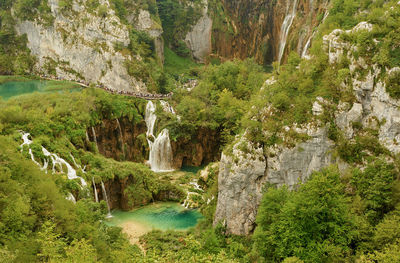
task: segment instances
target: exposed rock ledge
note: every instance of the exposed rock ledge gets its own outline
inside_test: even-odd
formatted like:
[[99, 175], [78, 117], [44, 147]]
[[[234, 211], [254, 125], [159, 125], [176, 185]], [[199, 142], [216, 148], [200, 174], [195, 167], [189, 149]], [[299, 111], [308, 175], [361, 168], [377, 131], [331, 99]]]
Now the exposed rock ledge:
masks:
[[65, 79], [79, 79], [94, 83], [100, 83], [110, 88], [117, 90], [146, 90], [145, 84], [129, 76], [124, 64], [127, 58], [122, 53], [115, 50], [115, 44], [120, 43], [126, 46], [130, 43], [128, 29], [120, 21], [112, 9], [108, 0], [103, 0], [101, 3], [109, 7], [106, 17], [102, 17], [92, 14], [86, 9], [82, 3], [74, 1], [71, 15], [64, 16], [59, 9], [59, 0], [48, 0], [52, 14], [55, 18], [53, 24], [49, 26], [42, 25], [36, 21], [20, 21], [16, 26], [16, 31], [20, 34], [27, 34], [28, 42], [28, 47], [37, 58], [36, 70], [40, 73], [54, 74], [49, 68], [56, 69], [56, 75]]
[[[266, 182], [280, 186], [284, 184], [293, 187], [298, 181], [307, 179], [313, 171], [318, 170], [330, 164], [332, 159], [330, 152], [334, 144], [327, 138], [326, 129], [320, 128], [313, 130], [309, 130], [308, 135], [312, 138], [308, 141], [300, 144], [296, 147], [291, 149], [280, 147], [267, 149], [268, 154], [265, 153], [261, 147], [257, 148], [247, 142], [244, 136], [234, 145], [232, 153], [233, 157], [222, 153], [219, 171], [218, 182], [218, 200], [214, 224], [221, 222], [225, 224], [228, 232], [239, 235], [246, 235], [252, 232], [259, 204], [261, 200], [263, 188]], [[247, 144], [247, 154], [240, 149]]]

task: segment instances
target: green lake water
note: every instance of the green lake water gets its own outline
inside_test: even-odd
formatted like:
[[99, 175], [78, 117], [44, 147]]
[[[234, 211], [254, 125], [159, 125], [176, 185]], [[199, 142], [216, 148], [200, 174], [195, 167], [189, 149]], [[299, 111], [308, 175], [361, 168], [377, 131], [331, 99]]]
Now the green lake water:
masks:
[[107, 221], [107, 224], [114, 226], [119, 226], [124, 223], [129, 222], [136, 222], [158, 230], [186, 230], [197, 225], [198, 221], [203, 217], [197, 210], [188, 210], [177, 203], [165, 202], [167, 203], [159, 203], [153, 204], [131, 211], [113, 211], [112, 214], [113, 217]]
[[[14, 81], [6, 82], [2, 84], [0, 84], [0, 97], [5, 100], [7, 100], [13, 97], [36, 92], [44, 93], [45, 92], [62, 92], [65, 90], [63, 89], [51, 89], [53, 88], [47, 86], [47, 81], [33, 80], [31, 81]], [[82, 90], [79, 88], [76, 88], [72, 89], [68, 89], [68, 91], [77, 91]]]

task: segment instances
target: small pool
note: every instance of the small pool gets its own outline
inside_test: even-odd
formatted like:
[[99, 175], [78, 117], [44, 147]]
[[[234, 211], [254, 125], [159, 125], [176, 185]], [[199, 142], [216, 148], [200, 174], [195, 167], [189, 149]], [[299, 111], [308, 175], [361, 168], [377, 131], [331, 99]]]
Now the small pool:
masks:
[[107, 225], [118, 226], [123, 226], [129, 223], [135, 223], [144, 226], [148, 229], [169, 230], [186, 230], [197, 225], [198, 221], [203, 217], [197, 210], [188, 210], [177, 203], [165, 202], [167, 203], [159, 203], [153, 204], [131, 211], [113, 211], [112, 214], [113, 217], [107, 221]]

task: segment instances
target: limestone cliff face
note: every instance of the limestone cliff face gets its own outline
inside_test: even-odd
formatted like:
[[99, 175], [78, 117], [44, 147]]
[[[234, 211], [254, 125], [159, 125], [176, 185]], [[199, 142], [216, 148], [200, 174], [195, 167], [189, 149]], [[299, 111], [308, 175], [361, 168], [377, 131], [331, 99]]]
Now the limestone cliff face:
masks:
[[[222, 222], [226, 225], [228, 232], [241, 235], [250, 233], [253, 229], [258, 206], [262, 195], [262, 189], [266, 182], [279, 186], [284, 184], [292, 188], [297, 182], [307, 180], [311, 173], [329, 165], [333, 163], [338, 163], [340, 169], [344, 163], [332, 156], [335, 144], [327, 138], [327, 127], [311, 124], [296, 131], [308, 135], [310, 139], [305, 142], [299, 143], [293, 148], [286, 148], [282, 146], [267, 147], [263, 149], [249, 144], [244, 137], [240, 138], [231, 151], [222, 155], [218, 183], [218, 203], [214, 223]], [[353, 128], [353, 123], [358, 122], [362, 127], [378, 131], [379, 142], [394, 154], [400, 153], [400, 146], [398, 142], [400, 138], [400, 101], [390, 97], [386, 90], [385, 83], [382, 79], [381, 70], [377, 65], [370, 65], [361, 57], [352, 55], [358, 49], [349, 43], [343, 41], [342, 34], [366, 30], [372, 30], [372, 25], [362, 22], [350, 31], [336, 30], [324, 37], [324, 46], [331, 64], [338, 63], [345, 53], [350, 63], [351, 77], [348, 84], [353, 88], [355, 100], [352, 104], [339, 102], [335, 115], [335, 124], [346, 135], [348, 141], [352, 141], [358, 133]], [[312, 107], [314, 115], [321, 115], [324, 103], [330, 103], [319, 97]], [[387, 75], [400, 71], [400, 68], [387, 69]], [[361, 76], [360, 72], [368, 73]], [[346, 87], [345, 83], [341, 84]]]
[[[378, 137], [380, 142], [389, 150], [396, 154], [400, 152], [400, 146], [398, 143], [400, 139], [400, 101], [390, 97], [386, 90], [386, 85], [381, 76], [381, 69], [376, 65], [370, 65], [361, 57], [355, 58], [352, 53], [358, 49], [356, 47], [340, 39], [340, 36], [345, 33], [352, 33], [365, 30], [371, 31], [374, 26], [365, 22], [361, 22], [351, 30], [346, 32], [342, 30], [335, 30], [330, 34], [324, 37], [324, 44], [326, 52], [328, 52], [330, 63], [337, 63], [347, 49], [347, 57], [351, 63], [349, 67], [350, 71], [353, 76], [350, 81], [355, 95], [356, 100], [351, 106], [347, 103], [340, 103], [336, 115], [336, 122], [338, 127], [344, 131], [347, 138], [352, 139], [355, 134], [351, 123], [358, 122], [365, 128], [377, 129], [379, 133]], [[399, 68], [385, 69], [388, 75], [400, 71], [400, 67]], [[360, 76], [362, 71], [368, 73], [364, 76]]]
[[210, 8], [210, 16], [214, 20], [212, 36], [213, 53], [223, 59], [238, 58], [243, 59], [249, 57], [254, 57], [260, 63], [268, 63], [279, 60], [280, 49], [282, 49], [282, 56], [284, 60], [288, 53], [293, 50], [302, 55], [305, 48], [310, 46], [310, 39], [313, 33], [313, 29], [321, 22], [317, 18], [322, 16], [327, 10], [329, 1], [297, 0], [279, 0], [275, 1], [267, 0], [222, 0], [222, 6]]
[[55, 21], [49, 26], [43, 25], [36, 21], [21, 21], [16, 25], [16, 29], [19, 34], [27, 34], [28, 42], [28, 46], [31, 51], [37, 58], [36, 70], [41, 73], [58, 76], [65, 79], [82, 80], [93, 83], [102, 84], [110, 88], [117, 90], [143, 90], [147, 87], [141, 81], [129, 76], [124, 64], [126, 59], [132, 59], [115, 49], [115, 45], [119, 43], [125, 46], [129, 45], [129, 32], [125, 25], [122, 24], [111, 8], [108, 0], [101, 1], [101, 4], [108, 7], [107, 14], [101, 16], [88, 10], [85, 6], [84, 2], [74, 1], [73, 3], [72, 10], [65, 13], [61, 11], [58, 0], [49, 0], [49, 5]]
[[[312, 138], [306, 142], [301, 143], [294, 148], [289, 148], [278, 146], [265, 149], [259, 146], [254, 146], [245, 140], [245, 136], [241, 137], [239, 141], [234, 145], [232, 152], [228, 155], [222, 154], [219, 171], [218, 182], [218, 200], [214, 223], [222, 222], [226, 225], [228, 232], [239, 235], [243, 235], [251, 233], [255, 225], [255, 221], [259, 204], [261, 200], [264, 186], [266, 182], [276, 185], [286, 185], [293, 188], [299, 181], [304, 181], [310, 176], [312, 172], [320, 169], [330, 164], [332, 160], [330, 151], [334, 144], [327, 138], [326, 129], [320, 128], [308, 129], [308, 135]], [[243, 145], [245, 145], [246, 151], [243, 150]]]
[[191, 31], [187, 33], [185, 40], [187, 45], [191, 51], [193, 58], [197, 61], [201, 63], [205, 63], [212, 50], [211, 43], [212, 24], [212, 20], [208, 14], [208, 4], [205, 0], [204, 7], [202, 16], [196, 24], [192, 27]]
[[140, 9], [138, 16], [132, 13], [127, 17], [129, 22], [134, 25], [135, 29], [148, 33], [150, 37], [154, 38], [154, 42], [155, 50], [157, 55], [162, 65], [164, 62], [164, 41], [162, 37], [163, 30], [161, 25], [160, 25], [155, 21], [151, 18], [149, 11]]

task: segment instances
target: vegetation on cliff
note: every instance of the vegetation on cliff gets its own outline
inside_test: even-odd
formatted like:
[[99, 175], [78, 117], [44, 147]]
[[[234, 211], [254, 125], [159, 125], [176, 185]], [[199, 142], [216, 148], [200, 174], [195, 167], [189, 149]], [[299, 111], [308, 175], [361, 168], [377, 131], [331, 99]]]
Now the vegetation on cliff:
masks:
[[[142, 237], [140, 243], [146, 253], [130, 243], [120, 228], [106, 226], [103, 222], [107, 207], [105, 202], [95, 203], [87, 197], [91, 190], [81, 188], [80, 179], [70, 180], [57, 167], [54, 174], [40, 170], [32, 161], [26, 146], [21, 149], [21, 131], [29, 132], [33, 141], [29, 147], [40, 166], [44, 164], [45, 155], [42, 146], [74, 165], [78, 176], [95, 183], [131, 180], [122, 194], [132, 207], [151, 202], [164, 191], [176, 192], [179, 199], [182, 194], [181, 181], [173, 182], [169, 176], [156, 174], [143, 164], [107, 159], [99, 153], [95, 140], [88, 140], [92, 127], [104, 125], [104, 120], [126, 119], [133, 126], [144, 122], [146, 101], [132, 97], [113, 95], [92, 87], [78, 92], [58, 94], [31, 94], [0, 102], [0, 262], [152, 262], [400, 262], [400, 203], [399, 158], [378, 141], [379, 129], [383, 122], [377, 122], [376, 127], [366, 128], [358, 120], [350, 124], [355, 136], [351, 139], [334, 123], [340, 102], [352, 104], [356, 99], [351, 81], [364, 78], [370, 70], [381, 70], [375, 81], [383, 81], [390, 96], [396, 99], [400, 97], [399, 84], [400, 72], [392, 69], [400, 66], [400, 6], [397, 1], [332, 0], [329, 16], [316, 32], [310, 52], [310, 59], [301, 59], [297, 53], [291, 53], [284, 65], [275, 64], [272, 72], [268, 73], [252, 59], [227, 61], [218, 65], [199, 66], [190, 60], [188, 50], [181, 40], [200, 15], [203, 7], [200, 1], [149, 0], [137, 1], [139, 7], [149, 11], [152, 17], [162, 23], [167, 47], [164, 69], [157, 61], [153, 39], [146, 33], [135, 30], [128, 22], [129, 11], [138, 7], [129, 1], [111, 0], [111, 4], [117, 15], [129, 29], [130, 43], [127, 47], [116, 43], [117, 50], [134, 58], [139, 55], [143, 60], [126, 60], [126, 66], [130, 74], [146, 82], [150, 90], [164, 93], [174, 90], [174, 97], [170, 102], [177, 114], [165, 112], [158, 106], [156, 129], [168, 128], [172, 140], [183, 138], [191, 140], [199, 129], [215, 131], [223, 138], [220, 147], [229, 150], [237, 135], [246, 134], [249, 141], [266, 149], [277, 146], [292, 148], [299, 142], [310, 139], [300, 128], [327, 127], [329, 139], [335, 144], [334, 153], [341, 165], [314, 172], [308, 182], [300, 182], [291, 189], [267, 185], [258, 211], [255, 232], [249, 237], [230, 236], [222, 223], [212, 226], [216, 205], [218, 173], [212, 169], [202, 183], [205, 190], [200, 208], [205, 217], [198, 227], [187, 232], [153, 231]], [[30, 74], [36, 61], [26, 46], [26, 37], [16, 35], [13, 25], [16, 18], [11, 15], [11, 6], [19, 19], [37, 20], [46, 26], [52, 20], [47, 1], [18, 0], [14, 1], [0, 1], [0, 74]], [[372, 30], [344, 31], [340, 39], [351, 45], [336, 62], [330, 62], [322, 36], [337, 28], [349, 30], [363, 20], [373, 24]], [[214, 26], [226, 29], [226, 35], [234, 34], [232, 24], [221, 18], [226, 15], [218, 1], [211, 1], [219, 15]], [[87, 0], [86, 5], [95, 15], [106, 16], [108, 11], [96, 0]], [[72, 1], [64, 0], [58, 3], [65, 14], [71, 11]], [[362, 58], [365, 67], [350, 70], [351, 60]], [[71, 192], [78, 200], [75, 205], [64, 198]], [[313, 113], [313, 103], [320, 102], [320, 114]], [[147, 144], [143, 133], [141, 139]], [[77, 167], [86, 167], [85, 172]]]

